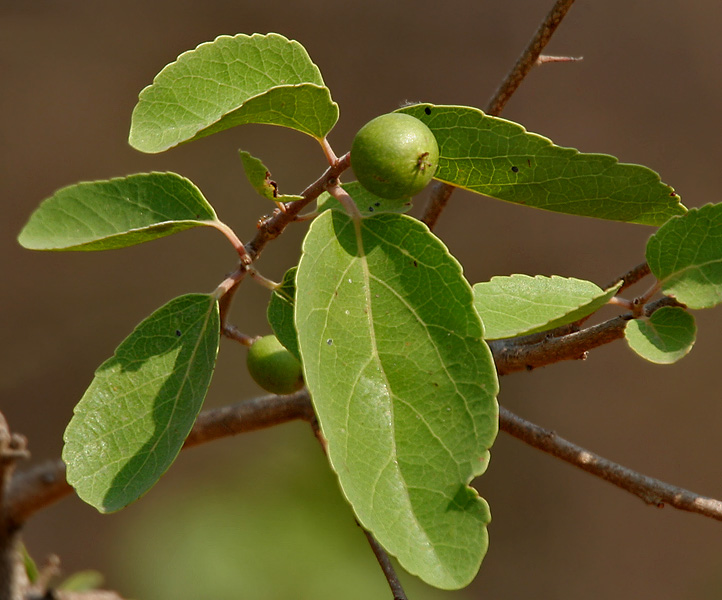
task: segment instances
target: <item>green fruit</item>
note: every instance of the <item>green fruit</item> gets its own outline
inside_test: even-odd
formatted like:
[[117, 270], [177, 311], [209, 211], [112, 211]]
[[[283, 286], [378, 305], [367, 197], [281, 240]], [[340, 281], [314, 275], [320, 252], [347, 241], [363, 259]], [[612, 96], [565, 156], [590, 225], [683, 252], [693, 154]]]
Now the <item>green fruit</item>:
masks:
[[247, 357], [247, 365], [249, 373], [259, 386], [268, 391], [277, 394], [290, 394], [300, 389], [304, 384], [301, 364], [279, 341], [273, 334], [261, 338], [254, 342], [249, 349]]
[[438, 144], [432, 132], [424, 123], [412, 116], [401, 113], [390, 113], [375, 118], [361, 128], [354, 139], [351, 150], [351, 161], [353, 170], [358, 180], [367, 190], [380, 197], [388, 199], [397, 199], [413, 196], [422, 190], [432, 179], [438, 166], [439, 154]]

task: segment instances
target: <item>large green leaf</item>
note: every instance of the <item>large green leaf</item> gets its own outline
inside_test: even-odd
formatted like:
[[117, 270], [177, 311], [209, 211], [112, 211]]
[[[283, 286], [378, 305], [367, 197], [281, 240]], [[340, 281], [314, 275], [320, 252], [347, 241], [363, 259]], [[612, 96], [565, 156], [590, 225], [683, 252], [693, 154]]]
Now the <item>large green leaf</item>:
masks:
[[646, 249], [646, 258], [652, 272], [660, 282], [665, 293], [675, 296], [679, 301], [694, 309], [708, 308], [722, 302], [722, 204], [710, 204], [698, 209], [692, 209], [682, 217], [671, 220], [649, 239]]
[[625, 330], [625, 336], [631, 349], [643, 358], [651, 362], [662, 364], [671, 364], [682, 358], [691, 350], [696, 338], [696, 326], [694, 317], [682, 308], [678, 307], [663, 307], [656, 311], [647, 319], [635, 319], [629, 321]]
[[65, 187], [43, 202], [32, 215], [18, 237], [19, 244], [27, 248], [37, 250], [104, 250], [126, 247], [162, 237], [197, 226], [214, 226], [217, 221], [216, 213], [195, 185], [187, 179], [173, 173], [147, 173], [103, 181], [85, 182]]
[[434, 177], [449, 184], [502, 200], [557, 212], [650, 225], [661, 225], [672, 216], [683, 214], [685, 210], [672, 188], [661, 182], [657, 173], [643, 166], [619, 163], [615, 157], [602, 154], [584, 154], [575, 149], [556, 146], [549, 139], [527, 131], [519, 124], [485, 114], [480, 110], [468, 107], [419, 104], [400, 109], [426, 123], [436, 136], [440, 149], [439, 167]]
[[73, 417], [65, 432], [63, 458], [67, 466], [67, 477], [81, 498], [102, 512], [111, 512], [121, 509], [147, 492], [174, 461], [198, 414], [210, 383], [219, 343], [220, 322], [217, 299], [205, 294], [190, 294], [176, 298], [145, 319], [117, 349], [113, 357], [99, 367], [90, 386], [77, 406]]
[[473, 294], [456, 261], [444, 246], [421, 222], [404, 215], [386, 213], [355, 221], [340, 211], [330, 210], [317, 217], [307, 234], [296, 278], [296, 323], [306, 379], [328, 447], [329, 459], [360, 522], [411, 572], [440, 588], [461, 588], [475, 576], [487, 547], [488, 504], [467, 484], [486, 469], [498, 426], [497, 381], [493, 359], [482, 337], [482, 325], [473, 306]]
[[221, 36], [179, 56], [176, 61], [166, 66], [140, 94], [138, 103], [133, 111], [129, 142], [135, 149], [150, 153], [161, 152], [182, 143], [246, 123], [264, 123], [289, 127], [320, 139], [326, 136], [338, 119], [338, 106], [334, 103], [317, 67], [300, 44], [277, 34], [238, 35], [234, 36]]
[[515, 274], [511, 276], [495, 276], [488, 282], [477, 283], [473, 286], [475, 306], [481, 317], [485, 330], [485, 339], [497, 339], [517, 336], [550, 329], [574, 322], [595, 312], [612, 298], [622, 283], [604, 291], [592, 282], [576, 279], [556, 276], [546, 277]]

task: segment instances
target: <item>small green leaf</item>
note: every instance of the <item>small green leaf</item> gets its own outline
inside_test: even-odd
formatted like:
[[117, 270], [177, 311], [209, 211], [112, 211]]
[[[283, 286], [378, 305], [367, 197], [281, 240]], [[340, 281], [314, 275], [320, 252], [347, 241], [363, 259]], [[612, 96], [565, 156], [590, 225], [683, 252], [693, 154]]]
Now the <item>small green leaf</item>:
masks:
[[647, 319], [635, 319], [629, 321], [625, 330], [625, 335], [630, 348], [640, 356], [651, 362], [661, 364], [671, 364], [681, 359], [691, 350], [696, 338], [696, 326], [694, 317], [682, 308], [678, 307], [663, 307], [656, 311]]
[[435, 178], [446, 183], [495, 198], [524, 205], [563, 213], [650, 225], [661, 225], [671, 217], [685, 212], [678, 195], [668, 185], [661, 183], [658, 174], [644, 166], [620, 163], [612, 156], [600, 154], [583, 154], [575, 149], [556, 146], [549, 139], [527, 131], [519, 124], [495, 117], [488, 116], [478, 109], [468, 107], [419, 104], [400, 109], [423, 121], [436, 135], [441, 154]]
[[649, 239], [646, 249], [646, 257], [651, 271], [661, 284], [663, 291], [693, 309], [709, 308], [722, 302], [722, 204], [709, 204], [698, 209], [693, 208], [686, 215], [671, 220]]
[[19, 235], [18, 240], [23, 247], [35, 250], [103, 250], [121, 248], [160, 238], [197, 226], [213, 226], [217, 220], [214, 210], [194, 184], [187, 179], [173, 173], [147, 173], [103, 181], [85, 182], [63, 188], [41, 203]]
[[82, 499], [102, 512], [117, 511], [140, 497], [152, 487], [174, 461], [198, 414], [210, 383], [219, 343], [220, 323], [217, 299], [205, 294], [189, 294], [174, 299], [144, 320], [118, 347], [113, 357], [99, 367], [90, 386], [76, 407], [72, 419], [65, 432], [63, 458], [67, 466], [67, 479]]
[[331, 209], [315, 219], [306, 237], [296, 279], [296, 323], [305, 376], [328, 448], [329, 458], [357, 518], [406, 569], [436, 587], [451, 589], [463, 587], [475, 576], [488, 545], [486, 526], [491, 519], [487, 503], [467, 484], [485, 471], [498, 427], [497, 382], [494, 362], [482, 336], [482, 326], [473, 305], [473, 293], [458, 264], [441, 242], [422, 223], [405, 215], [386, 213], [354, 221], [348, 215]]
[[278, 185], [271, 178], [271, 174], [265, 165], [261, 160], [254, 157], [249, 153], [244, 151], [240, 151], [240, 155], [247, 178], [254, 189], [263, 197], [275, 202], [286, 202], [301, 199], [301, 196], [283, 195], [278, 193]]
[[574, 322], [595, 312], [609, 301], [621, 286], [621, 282], [605, 291], [590, 282], [572, 278], [536, 276], [518, 275], [493, 277], [489, 282], [478, 283], [473, 286], [475, 306], [484, 324], [486, 340], [513, 337], [551, 329]]
[[273, 291], [267, 310], [267, 317], [274, 333], [283, 346], [287, 349], [301, 362], [298, 346], [297, 335], [294, 320], [295, 287], [296, 265], [287, 271], [280, 286]]
[[[393, 199], [387, 199], [376, 196], [367, 190], [357, 181], [352, 181], [341, 186], [352, 198], [363, 216], [367, 216], [384, 212], [403, 213], [407, 212], [411, 207], [411, 198]], [[319, 197], [317, 201], [318, 212], [330, 209], [340, 210], [345, 211], [341, 204], [332, 196], [328, 192], [324, 192]]]
[[20, 543], [19, 548], [22, 557], [25, 573], [30, 583], [34, 583], [38, 580], [39, 574], [39, 570], [36, 563], [28, 551], [24, 544]]
[[104, 581], [104, 577], [102, 573], [92, 570], [85, 570], [73, 574], [68, 577], [61, 583], [57, 587], [58, 590], [62, 590], [66, 592], [87, 592], [99, 589], [102, 585]]
[[179, 56], [176, 61], [166, 66], [140, 94], [138, 103], [133, 111], [129, 142], [135, 149], [150, 153], [161, 152], [182, 143], [246, 123], [263, 123], [290, 127], [319, 139], [326, 136], [338, 119], [338, 106], [334, 103], [317, 67], [300, 44], [277, 34], [238, 35], [234, 36], [221, 36]]

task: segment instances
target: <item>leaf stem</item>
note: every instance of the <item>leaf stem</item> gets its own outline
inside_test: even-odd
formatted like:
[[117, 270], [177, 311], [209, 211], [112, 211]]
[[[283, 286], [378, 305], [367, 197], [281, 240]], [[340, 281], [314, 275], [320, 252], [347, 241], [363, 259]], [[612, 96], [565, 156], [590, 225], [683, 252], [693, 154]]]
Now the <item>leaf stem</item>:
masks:
[[329, 143], [327, 137], [323, 137], [319, 142], [323, 150], [327, 160], [330, 166], [333, 166], [337, 164], [339, 160]]
[[281, 284], [273, 281], [261, 275], [254, 267], [250, 267], [246, 270], [253, 280], [257, 282], [264, 287], [272, 291], [276, 290]]
[[217, 220], [211, 222], [211, 225], [224, 234], [236, 251], [242, 263], [246, 264], [250, 264], [251, 260], [242, 242], [231, 228], [223, 222]]

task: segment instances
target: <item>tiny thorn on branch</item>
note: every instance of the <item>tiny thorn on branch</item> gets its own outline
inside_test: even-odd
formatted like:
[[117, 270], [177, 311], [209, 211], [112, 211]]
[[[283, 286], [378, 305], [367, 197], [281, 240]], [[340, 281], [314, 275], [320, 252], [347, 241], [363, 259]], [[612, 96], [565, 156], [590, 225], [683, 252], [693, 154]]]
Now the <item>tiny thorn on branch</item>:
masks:
[[537, 56], [536, 64], [537, 66], [549, 63], [556, 63], [577, 62], [582, 61], [583, 57], [560, 56], [542, 55]]

